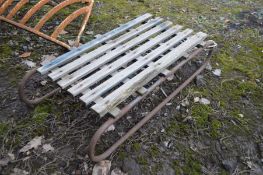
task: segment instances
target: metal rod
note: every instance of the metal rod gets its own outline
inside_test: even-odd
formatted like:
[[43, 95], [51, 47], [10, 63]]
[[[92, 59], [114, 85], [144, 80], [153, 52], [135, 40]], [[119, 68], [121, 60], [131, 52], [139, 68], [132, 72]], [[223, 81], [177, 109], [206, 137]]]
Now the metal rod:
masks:
[[25, 88], [26, 84], [33, 75], [37, 73], [37, 68], [33, 68], [35, 69], [30, 70], [23, 78], [19, 85], [18, 91], [20, 99], [30, 107], [34, 107], [36, 105], [40, 103], [46, 99], [53, 95], [61, 90], [61, 88], [58, 88], [52, 91], [41, 97], [33, 99], [33, 100], [28, 99], [25, 93]]
[[[85, 16], [82, 22], [82, 24], [77, 37], [76, 42], [79, 46], [80, 40], [80, 39], [85, 29], [85, 27], [89, 19], [91, 14], [91, 10], [89, 10]], [[94, 1], [92, 0], [90, 5], [90, 9], [94, 8], [93, 7]]]
[[89, 145], [88, 152], [89, 156], [92, 161], [98, 162], [106, 158], [113, 152], [123, 143], [130, 137], [138, 130], [147, 122], [158, 112], [184, 88], [199, 74], [203, 71], [209, 62], [211, 57], [213, 48], [210, 48], [207, 58], [207, 59], [201, 67], [189, 78], [162, 102], [155, 108], [145, 117], [138, 123], [132, 128], [122, 137], [103, 153], [99, 155], [95, 155], [96, 151], [95, 149], [98, 142], [103, 134], [107, 129], [109, 127], [116, 122], [121, 118], [131, 109], [138, 103], [143, 99], [152, 91], [161, 84], [170, 76], [173, 74], [180, 68], [185, 64], [192, 59], [199, 53], [206, 48], [208, 48], [211, 44], [210, 40], [205, 44], [205, 48], [201, 48], [197, 50], [193, 53], [185, 60], [181, 62], [171, 70], [169, 74], [165, 77], [161, 77], [158, 81], [153, 84], [143, 96], [138, 97], [129, 104], [122, 109], [119, 115], [115, 118], [109, 118], [96, 132], [93, 136]]
[[4, 17], [0, 16], [0, 20], [4, 21], [11, 24], [15, 26], [23, 29], [36, 34], [43, 38], [47, 40], [49, 40], [68, 49], [72, 48], [67, 44], [63, 42], [53, 38], [41, 32], [34, 30], [34, 29], [24, 25], [8, 19]]
[[[60, 3], [55, 5], [52, 9], [43, 16], [34, 28], [26, 25], [29, 19], [31, 19], [33, 15], [43, 8], [46, 4], [54, 1], [46, 0], [41, 0], [36, 4], [24, 15], [20, 21], [16, 22], [13, 18], [28, 2], [28, 0], [20, 0], [11, 10], [7, 9], [13, 4], [13, 0], [6, 0], [2, 5], [0, 2], [0, 21], [3, 21], [33, 33], [45, 39], [53, 42], [66, 48], [70, 50], [71, 46], [64, 42], [57, 39], [59, 35], [70, 23], [81, 15], [85, 15], [84, 19], [83, 19], [80, 27], [80, 31], [76, 39], [76, 45], [79, 45], [79, 39], [83, 32], [89, 19], [93, 6], [94, 0], [65, 0]], [[55, 30], [51, 36], [42, 32], [41, 29], [46, 23], [49, 20], [59, 11], [64, 8], [78, 2], [85, 3], [85, 6], [78, 10], [77, 10], [67, 17]], [[9, 14], [6, 16], [4, 16], [4, 12], [9, 11]]]
[[51, 37], [56, 39], [59, 35], [64, 29], [65, 27], [66, 29], [66, 26], [81, 15], [86, 14], [88, 14], [89, 10], [90, 9], [86, 7], [82, 7], [71, 14], [65, 19], [60, 24], [54, 31], [51, 35]]

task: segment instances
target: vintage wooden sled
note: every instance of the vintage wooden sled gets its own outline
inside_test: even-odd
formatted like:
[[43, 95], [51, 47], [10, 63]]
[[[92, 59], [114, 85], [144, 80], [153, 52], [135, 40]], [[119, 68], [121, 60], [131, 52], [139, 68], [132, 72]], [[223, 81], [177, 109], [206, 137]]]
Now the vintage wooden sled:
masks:
[[[184, 29], [179, 25], [174, 25], [170, 22], [158, 17], [153, 18], [151, 14], [145, 14], [93, 40], [58, 57], [49, 63], [38, 68], [32, 70], [26, 74], [21, 83], [19, 89], [19, 93], [22, 100], [26, 103], [31, 106], [38, 104], [46, 98], [56, 93], [61, 89], [65, 90], [69, 93], [80, 98], [80, 100], [97, 113], [99, 118], [108, 114], [112, 115], [96, 132], [90, 142], [89, 149], [89, 155], [92, 160], [97, 162], [106, 158], [148, 121], [198, 75], [204, 70], [210, 59], [213, 49], [217, 45], [212, 41], [206, 41], [208, 35], [202, 32], [195, 33], [190, 29]], [[155, 89], [168, 79], [173, 78], [174, 74], [184, 65], [190, 61], [201, 52], [206, 52], [207, 58], [202, 61], [202, 66], [184, 82], [171, 94], [138, 123], [101, 155], [95, 155], [96, 144], [101, 137], [105, 130], [124, 116], [131, 109]], [[26, 82], [35, 74], [47, 74], [50, 79], [56, 82], [61, 87], [37, 99], [28, 99], [25, 94]], [[120, 104], [125, 104], [126, 98], [133, 98], [131, 102], [120, 109]]]

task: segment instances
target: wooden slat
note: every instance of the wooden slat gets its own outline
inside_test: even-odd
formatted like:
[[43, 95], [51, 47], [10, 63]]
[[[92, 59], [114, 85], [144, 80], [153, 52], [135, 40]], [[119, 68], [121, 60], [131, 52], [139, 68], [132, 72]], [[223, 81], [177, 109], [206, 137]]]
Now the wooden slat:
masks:
[[[141, 54], [154, 47], [161, 42], [165, 40], [177, 32], [183, 27], [181, 26], [176, 26], [172, 28], [161, 34], [157, 36], [153, 39], [147, 42], [124, 56], [120, 58], [116, 61], [106, 66], [102, 69], [84, 80], [79, 83], [70, 89], [74, 92], [73, 96], [78, 94], [82, 91], [91, 86], [113, 72], [114, 71], [122, 67], [123, 65], [128, 63], [137, 57]], [[58, 82], [59, 85], [64, 88], [65, 87], [72, 83], [68, 78], [65, 78]]]
[[[116, 117], [119, 113], [121, 110], [118, 108], [116, 107], [114, 108], [110, 111], [109, 112], [111, 115]], [[103, 99], [104, 98], [100, 97], [95, 100], [93, 101], [96, 103], [100, 103]], [[146, 92], [147, 90], [146, 88], [142, 87], [137, 91], [144, 93], [142, 92]], [[127, 78], [122, 82], [125, 83], [129, 81], [131, 79]], [[119, 72], [114, 72], [110, 75], [113, 76]], [[87, 92], [91, 90], [89, 89], [88, 89]], [[105, 65], [104, 67], [106, 67]]]
[[171, 26], [173, 24], [170, 22], [166, 22], [157, 26], [143, 34], [131, 40], [123, 45], [121, 45], [114, 50], [110, 52], [91, 63], [83, 67], [70, 75], [69, 76], [70, 82], [72, 83], [78, 80], [88, 74], [96, 70], [102, 66], [120, 55], [124, 53], [130, 49], [141, 43], [145, 41], [154, 35], [157, 34], [163, 30], [164, 30]]
[[75, 60], [56, 70], [52, 71], [53, 72], [49, 74], [49, 77], [53, 80], [57, 80], [67, 74], [89, 62], [96, 58], [105, 54], [105, 52], [109, 51], [114, 48], [123, 43], [140, 34], [144, 32], [149, 29], [158, 24], [163, 20], [159, 18], [155, 18], [157, 19], [151, 20], [147, 23], [129, 32], [114, 40], [113, 40], [106, 44], [102, 46], [87, 54], [85, 54], [79, 58]]
[[163, 44], [159, 47], [146, 56], [137, 58], [138, 61], [123, 70], [116, 75], [106, 81], [92, 90], [91, 92], [86, 91], [88, 92], [83, 93], [84, 95], [80, 98], [87, 104], [89, 104], [94, 99], [95, 99], [103, 93], [104, 93], [112, 88], [123, 80], [131, 74], [135, 73], [137, 71], [142, 67], [146, 65], [150, 62], [158, 57], [178, 43], [189, 35], [191, 34], [192, 30], [188, 29], [180, 33], [174, 38]]
[[141, 87], [150, 81], [161, 72], [177, 60], [182, 56], [188, 51], [204, 40], [207, 36], [205, 33], [200, 32], [195, 35], [191, 37], [186, 41], [181, 44], [159, 60], [141, 72], [129, 81], [111, 93], [107, 96], [99, 103], [95, 104], [92, 108], [94, 110], [102, 116], [106, 114], [106, 113], [126, 99], [133, 93], [138, 90], [139, 87]]
[[117, 74], [98, 86], [88, 93], [87, 93], [80, 98], [83, 101], [87, 104], [89, 104], [95, 99], [100, 96], [104, 93], [108, 91], [119, 83], [124, 79], [137, 71], [167, 51], [172, 48], [177, 44], [179, 43], [193, 32], [191, 31], [193, 30], [187, 29], [182, 32], [178, 33], [178, 35], [160, 46], [149, 54], [143, 57], [140, 57], [137, 59], [138, 61], [124, 69]]
[[117, 115], [122, 111], [118, 108], [115, 108], [110, 111], [109, 112], [112, 116], [117, 117]]
[[[110, 111], [109, 112], [112, 116], [116, 117], [119, 113], [121, 110], [120, 109], [116, 107], [117, 108], [114, 108]], [[101, 97], [97, 99], [96, 98], [95, 103], [99, 103], [104, 99]]]
[[[68, 90], [71, 94], [75, 96], [81, 93], [86, 94], [85, 89], [86, 89], [96, 83], [96, 81], [94, 81], [93, 82], [93, 77], [96, 80], [97, 78], [98, 82], [101, 78], [103, 78], [107, 76], [102, 73], [107, 73], [110, 72], [111, 69], [108, 68], [111, 67], [113, 69], [119, 65], [121, 66], [126, 63], [125, 60], [126, 58], [129, 62], [131, 60], [135, 59], [140, 60], [145, 60], [147, 57], [149, 61], [150, 61], [156, 58], [164, 52], [168, 50], [171, 46], [169, 47], [167, 47], [164, 45], [153, 51], [148, 55], [143, 57], [138, 57], [147, 50], [144, 50], [147, 44], [148, 45], [152, 43], [154, 45], [160, 44], [160, 43], [156, 41], [159, 41], [159, 37], [165, 36], [170, 30], [168, 30], [168, 31], [158, 36], [154, 39], [149, 41], [149, 42], [144, 45], [142, 45], [142, 48], [138, 48], [138, 49], [142, 49], [145, 51], [139, 52], [138, 56], [137, 54], [131, 56], [128, 53], [127, 57], [125, 56], [114, 62], [110, 65], [106, 66], [106, 67], [108, 70], [108, 72], [106, 70], [102, 69], [100, 73], [102, 74], [98, 75], [95, 76], [95, 74], [88, 78], [80, 82], [69, 89]], [[101, 85], [96, 87], [96, 89], [94, 89], [94, 91], [99, 90], [101, 87], [105, 88], [107, 87], [103, 87], [108, 83], [104, 83]], [[180, 38], [178, 42], [178, 37], [169, 41], [174, 43], [174, 40], [177, 44], [180, 40]], [[124, 79], [126, 77], [125, 74], [121, 74], [120, 77]], [[97, 76], [101, 76], [101, 75], [103, 76], [99, 79], [98, 80]], [[129, 56], [132, 58], [129, 60]], [[112, 81], [113, 80], [115, 78], [111, 78]], [[181, 28], [180, 26], [177, 27]], [[131, 67], [132, 65], [128, 66]], [[106, 81], [109, 82], [109, 81], [110, 80]], [[108, 87], [111, 88], [111, 87], [112, 86]], [[126, 69], [129, 67], [125, 68]]]
[[117, 28], [83, 45], [79, 47], [74, 49], [69, 52], [58, 57], [54, 60], [45, 65], [44, 65], [38, 69], [38, 72], [42, 73], [40, 74], [45, 74], [49, 71], [63, 64], [68, 62], [86, 52], [94, 48], [100, 44], [107, 41], [116, 36], [137, 25], [143, 22], [152, 17], [152, 15], [147, 13], [147, 14], [141, 16]]
[[[112, 116], [116, 117], [118, 115], [121, 110], [117, 107], [114, 108], [110, 111], [109, 112]], [[146, 92], [147, 90], [146, 88], [142, 87], [138, 89], [138, 93], [139, 92], [142, 94]], [[99, 97], [93, 101], [96, 103], [100, 103], [103, 99], [102, 97]], [[131, 79], [127, 78], [122, 82], [125, 83], [127, 82]], [[117, 74], [119, 72], [115, 72], [111, 74], [113, 76]], [[91, 90], [89, 89], [87, 90], [85, 91], [88, 92]]]

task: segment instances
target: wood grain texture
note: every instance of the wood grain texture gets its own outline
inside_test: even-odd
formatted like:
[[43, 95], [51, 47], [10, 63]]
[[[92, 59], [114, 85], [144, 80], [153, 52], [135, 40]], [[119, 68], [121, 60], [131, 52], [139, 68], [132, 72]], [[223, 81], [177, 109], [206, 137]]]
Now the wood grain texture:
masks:
[[178, 34], [178, 35], [167, 42], [162, 44], [161, 46], [157, 48], [147, 55], [143, 57], [141, 57], [137, 59], [138, 61], [121, 71], [117, 74], [101, 84], [88, 93], [84, 94], [80, 99], [87, 104], [91, 103], [91, 102], [99, 96], [113, 88], [115, 86], [119, 83], [124, 79], [134, 73], [145, 66], [156, 58], [157, 58], [164, 53], [175, 46], [177, 44], [188, 36], [192, 33], [192, 30], [188, 29], [184, 31], [179, 33]]
[[110, 110], [115, 107], [130, 96], [132, 94], [140, 87], [141, 87], [150, 81], [161, 72], [166, 68], [176, 61], [188, 51], [203, 41], [208, 36], [204, 33], [200, 32], [195, 35], [189, 38], [184, 42], [177, 47], [175, 48], [169, 53], [153, 64], [138, 74], [128, 82], [123, 85], [114, 91], [104, 98], [102, 102], [100, 103], [95, 104], [92, 108], [94, 110], [102, 116], [104, 115]]
[[[165, 32], [157, 36], [129, 53], [110, 64], [106, 66], [99, 71], [95, 73], [87, 78], [81, 81], [69, 89], [69, 92], [73, 94], [74, 96], [82, 92], [86, 89], [93, 85], [121, 67], [140, 56], [143, 53], [154, 47], [173, 35], [174, 34], [178, 32], [178, 31], [183, 27], [178, 25], [171, 28]], [[64, 85], [64, 79], [57, 83], [61, 85], [60, 86]]]
[[[56, 70], [52, 71], [53, 72], [49, 74], [49, 76], [52, 80], [56, 80], [62, 77], [68, 73], [72, 72], [72, 71], [77, 69], [82, 66], [98, 57], [99, 57], [110, 51], [114, 48], [119, 46], [119, 45], [128, 41], [132, 38], [142, 33], [156, 25], [162, 21], [163, 20], [159, 18], [150, 21], [147, 23], [123, 35], [116, 39], [110, 41], [106, 44], [94, 50], [93, 51], [83, 55], [79, 58], [78, 58], [62, 67]], [[70, 75], [72, 76], [69, 76], [69, 80], [73, 81], [70, 77], [74, 77], [74, 75]]]
[[147, 13], [119, 27], [109, 32], [104, 34], [97, 38], [89, 42], [62, 55], [58, 57], [54, 60], [39, 68], [38, 71], [39, 73], [44, 74], [48, 73], [51, 70], [68, 62], [86, 52], [87, 52], [96, 47], [100, 44], [107, 41], [112, 38], [122, 33], [139, 24], [147, 20], [152, 17], [152, 15]]

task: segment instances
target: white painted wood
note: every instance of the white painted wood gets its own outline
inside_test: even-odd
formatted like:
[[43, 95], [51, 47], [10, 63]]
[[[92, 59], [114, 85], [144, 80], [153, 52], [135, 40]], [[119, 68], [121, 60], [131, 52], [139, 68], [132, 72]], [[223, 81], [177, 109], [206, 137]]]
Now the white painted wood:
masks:
[[[138, 89], [137, 92], [142, 95], [148, 91], [147, 88], [143, 87], [142, 87]], [[126, 79], [121, 82], [124, 83], [125, 83], [129, 81], [130, 79], [131, 78], [126, 78]], [[113, 76], [117, 74], [118, 74], [119, 71], [114, 71], [116, 72], [111, 73], [111, 76]], [[96, 103], [98, 102], [96, 101], [102, 100], [102, 97], [100, 97], [95, 100], [93, 101]], [[87, 93], [92, 90], [90, 89], [88, 89], [84, 91], [83, 94]], [[167, 69], [166, 69], [161, 73], [167, 72], [165, 71], [169, 72], [171, 72]], [[149, 65], [154, 63], [152, 62], [150, 63], [149, 64]], [[106, 67], [108, 66], [103, 66], [103, 68]], [[125, 66], [124, 68], [126, 68]]]
[[70, 61], [84, 53], [89, 51], [92, 49], [93, 49], [102, 43], [107, 41], [114, 37], [115, 37], [126, 31], [135, 26], [147, 20], [152, 17], [152, 15], [148, 13], [145, 14], [111, 31], [106, 33], [95, 39], [87, 43], [64, 54], [60, 56], [48, 63], [39, 68], [38, 67], [38, 72], [42, 73], [40, 74], [45, 74], [52, 70], [52, 69], [62, 65]]
[[[183, 26], [174, 26], [168, 30], [152, 39], [124, 56], [120, 58], [114, 62], [106, 66], [99, 71], [75, 85], [69, 89], [70, 93], [75, 96], [79, 94], [88, 88], [104, 78], [110, 74], [136, 58], [147, 51], [148, 50], [154, 47], [160, 43], [167, 39], [179, 31], [182, 27]], [[62, 87], [63, 87], [67, 86], [69, 82], [68, 79], [63, 79], [57, 83]]]
[[177, 34], [179, 35], [174, 37], [170, 40], [163, 44], [147, 55], [142, 57], [137, 58], [138, 61], [124, 69], [114, 76], [104, 82], [89, 92], [84, 94], [80, 99], [87, 104], [89, 104], [95, 99], [100, 96], [104, 93], [108, 91], [115, 86], [121, 82], [121, 81], [129, 76], [139, 70], [143, 67], [145, 66], [156, 58], [157, 58], [164, 53], [172, 48], [177, 44], [179, 43], [193, 32], [192, 31], [191, 29], [187, 29]]
[[184, 42], [177, 47], [175, 48], [169, 53], [156, 62], [151, 66], [150, 66], [131, 79], [131, 80], [120, 87], [111, 93], [107, 96], [99, 103], [95, 104], [92, 108], [94, 110], [102, 116], [115, 107], [130, 96], [133, 93], [138, 90], [139, 87], [141, 87], [150, 81], [161, 72], [166, 68], [176, 61], [181, 57], [188, 51], [204, 40], [207, 36], [207, 34], [200, 32], [195, 35], [189, 38]]
[[170, 27], [173, 24], [170, 22], [165, 22], [138, 36], [126, 43], [117, 47], [117, 48], [109, 52], [98, 59], [95, 60], [89, 64], [86, 65], [79, 69], [75, 72], [71, 74], [64, 78], [65, 79], [67, 78], [69, 82], [68, 84], [75, 82], [85, 76], [99, 68], [115, 58], [119, 56], [127, 51], [132, 48], [147, 40], [148, 39], [162, 31]]
[[[120, 109], [116, 107], [117, 108], [114, 108], [110, 111], [109, 112], [112, 116], [116, 117], [120, 112], [121, 110]], [[100, 97], [93, 102], [97, 103], [100, 103], [103, 99], [104, 98]]]
[[[144, 93], [148, 90], [144, 87], [142, 87], [137, 90], [139, 91], [137, 92]], [[102, 100], [102, 97], [99, 97], [95, 99], [94, 102], [97, 103]], [[130, 80], [130, 78], [127, 78], [123, 80], [122, 83], [124, 83], [124, 84]], [[88, 88], [88, 89], [83, 92], [83, 94], [84, 94], [88, 93], [92, 90]], [[115, 72], [114, 72], [110, 75], [113, 76], [114, 76], [120, 72], [117, 71]]]
[[114, 108], [113, 110], [109, 111], [109, 112], [112, 116], [117, 117], [117, 115], [122, 111], [118, 108]]
[[80, 67], [98, 57], [104, 54], [105, 54], [105, 52], [109, 51], [122, 43], [124, 43], [134, 37], [148, 30], [154, 26], [160, 23], [163, 19], [159, 18], [155, 18], [155, 19], [149, 21], [145, 24], [140, 26], [137, 28], [132, 30], [125, 34], [121, 36], [116, 39], [110, 41], [106, 44], [92, 51], [87, 54], [82, 55], [81, 57], [67, 64], [56, 70], [52, 71], [53, 72], [49, 74], [49, 76], [53, 81], [57, 80], [68, 73]]
[[[109, 112], [112, 116], [116, 117], [120, 112], [121, 110], [117, 107], [114, 108], [110, 111]], [[96, 103], [100, 103], [103, 99], [102, 97], [99, 97], [93, 101]], [[146, 88], [142, 87], [137, 90], [142, 93], [146, 92], [147, 90]], [[122, 82], [125, 83], [129, 81], [131, 79], [127, 78]], [[111, 74], [113, 75], [111, 76], [113, 76], [119, 72], [115, 72]], [[86, 91], [88, 92], [91, 90], [89, 89]]]

